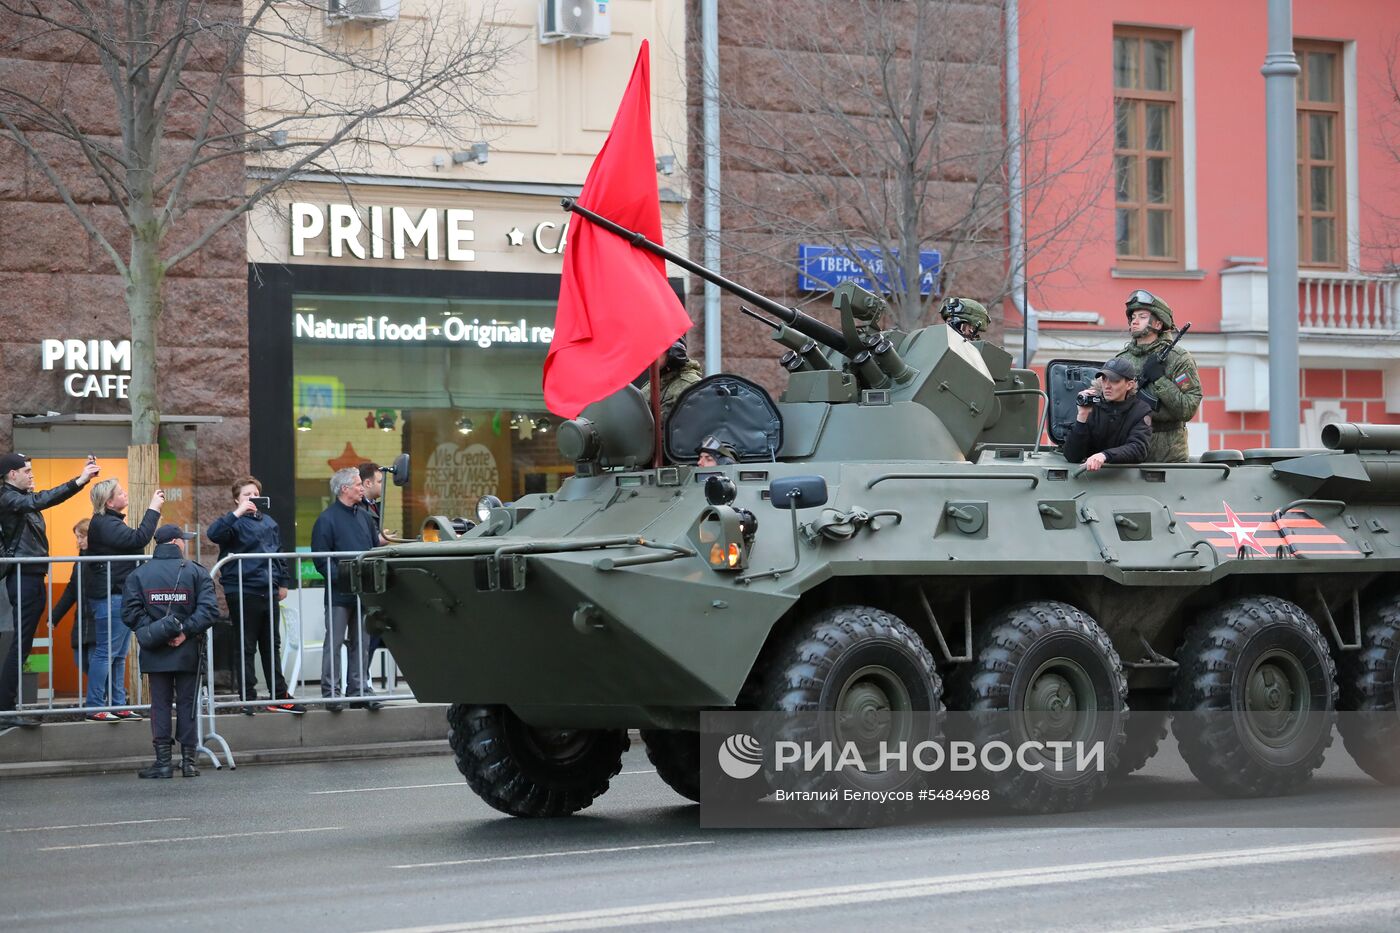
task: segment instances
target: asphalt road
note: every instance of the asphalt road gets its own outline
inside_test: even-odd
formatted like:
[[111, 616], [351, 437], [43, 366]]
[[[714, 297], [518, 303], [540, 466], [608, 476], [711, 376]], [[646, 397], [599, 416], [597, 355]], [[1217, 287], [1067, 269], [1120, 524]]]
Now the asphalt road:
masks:
[[1219, 800], [1197, 785], [1173, 754], [1162, 755], [1087, 813], [1046, 818], [992, 819], [965, 809], [923, 825], [862, 831], [752, 831], [700, 829], [697, 808], [672, 794], [635, 745], [609, 793], [582, 815], [556, 821], [525, 821], [497, 815], [466, 790], [448, 757], [257, 766], [185, 780], [139, 781], [130, 774], [0, 781], [0, 912], [6, 930], [120, 931], [166, 925], [226, 931], [517, 930], [596, 929], [622, 925], [693, 930], [894, 929], [1178, 930], [1216, 927], [1371, 930], [1400, 927], [1400, 798], [1361, 775], [1338, 745], [1310, 789], [1295, 797], [1244, 802]]

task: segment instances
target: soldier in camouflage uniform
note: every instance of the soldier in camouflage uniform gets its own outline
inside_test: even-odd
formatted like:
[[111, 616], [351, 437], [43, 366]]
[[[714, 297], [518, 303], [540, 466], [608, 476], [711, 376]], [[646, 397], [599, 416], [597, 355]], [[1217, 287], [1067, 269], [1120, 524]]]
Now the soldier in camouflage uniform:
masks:
[[[703, 371], [699, 364], [689, 358], [684, 337], [676, 341], [668, 350], [660, 368], [660, 409], [661, 421], [664, 425], [681, 394], [688, 388], [698, 382], [703, 376]], [[649, 379], [640, 386], [644, 395], [649, 396]]]
[[969, 298], [949, 297], [941, 308], [941, 316], [948, 326], [965, 338], [973, 341], [980, 340], [990, 321], [989, 314], [982, 304]]
[[1126, 304], [1131, 340], [1116, 356], [1128, 360], [1137, 371], [1140, 394], [1151, 404], [1153, 433], [1148, 448], [1147, 462], [1186, 462], [1189, 458], [1186, 425], [1196, 414], [1203, 396], [1196, 364], [1190, 353], [1178, 345], [1169, 351], [1164, 361], [1159, 359], [1160, 351], [1175, 330], [1173, 315], [1165, 301], [1139, 288], [1131, 293]]

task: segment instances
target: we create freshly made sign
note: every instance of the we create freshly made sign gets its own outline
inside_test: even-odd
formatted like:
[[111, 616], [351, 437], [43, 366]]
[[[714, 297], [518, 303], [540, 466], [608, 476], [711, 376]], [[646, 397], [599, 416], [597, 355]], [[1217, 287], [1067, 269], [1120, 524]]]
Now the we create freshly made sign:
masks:
[[514, 321], [484, 320], [455, 315], [433, 318], [425, 316], [400, 321], [388, 315], [368, 315], [347, 318], [297, 311], [294, 322], [294, 335], [296, 339], [317, 341], [371, 343], [381, 342], [397, 344], [429, 343], [472, 344], [484, 349], [497, 345], [548, 345], [552, 340], [554, 331], [552, 326], [531, 324], [522, 318]]
[[[863, 248], [849, 250], [814, 244], [798, 244], [799, 288], [805, 291], [828, 291], [846, 282], [853, 282], [865, 288], [885, 293], [892, 291], [890, 285], [892, 278], [886, 268], [885, 253], [879, 250]], [[922, 250], [920, 254], [919, 289], [921, 295], [931, 295], [942, 263], [939, 250]], [[898, 250], [891, 252], [894, 262], [899, 262]], [[895, 276], [901, 275], [903, 271], [897, 268], [893, 271]]]

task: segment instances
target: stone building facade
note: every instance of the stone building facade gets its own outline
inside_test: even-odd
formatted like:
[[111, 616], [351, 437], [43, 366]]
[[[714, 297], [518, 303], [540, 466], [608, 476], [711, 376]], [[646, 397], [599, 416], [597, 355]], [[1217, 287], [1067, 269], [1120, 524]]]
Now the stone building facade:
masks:
[[[898, 191], [880, 192], [881, 178], [900, 157], [888, 116], [881, 118], [877, 109], [890, 101], [880, 91], [880, 69], [887, 67], [903, 81], [912, 62], [926, 70], [921, 108], [910, 106], [901, 116], [922, 118], [931, 135], [919, 155], [924, 185], [916, 228], [926, 239], [919, 248], [940, 252], [943, 263], [913, 325], [936, 319], [941, 297], [949, 292], [996, 300], [1006, 291], [1001, 75], [1004, 34], [1000, 2], [864, 3], [836, 4], [813, 0], [728, 0], [718, 5], [721, 184], [721, 259], [723, 275], [782, 302], [830, 320], [828, 299], [820, 292], [799, 287], [799, 250], [803, 245], [841, 249], [897, 243], [897, 219], [877, 238], [881, 211], [899, 215]], [[777, 393], [787, 380], [765, 326], [739, 313], [740, 299], [721, 294], [724, 369], [753, 379]], [[702, 259], [703, 167], [700, 3], [690, 0], [687, 12], [690, 124], [691, 258]], [[702, 282], [690, 277], [690, 309], [698, 324], [691, 341], [692, 357], [704, 342]], [[917, 38], [918, 16], [927, 32]]]
[[[89, 237], [36, 163], [0, 132], [0, 404], [0, 449], [19, 448], [37, 458], [93, 451], [110, 464], [108, 475], [125, 476], [128, 403], [117, 395], [120, 360], [96, 389], [75, 372], [101, 374], [102, 359], [89, 360], [81, 353], [44, 364], [44, 340], [121, 341], [131, 333], [122, 280], [106, 253]], [[160, 408], [167, 415], [199, 416], [193, 457], [188, 456], [189, 435], [174, 438], [181, 460], [164, 471], [163, 480], [174, 480], [170, 515], [182, 521], [207, 523], [226, 503], [229, 478], [248, 469], [248, 408], [245, 231], [236, 222], [171, 272], [164, 289], [166, 304], [159, 331]], [[121, 131], [108, 80], [89, 49], [11, 14], [0, 12], [0, 85], [48, 101], [59, 100], [84, 133], [106, 142]], [[25, 125], [77, 201], [122, 254], [128, 249], [122, 221], [109, 195], [72, 143]], [[237, 159], [224, 159], [193, 175], [190, 200], [202, 202], [170, 236], [177, 242], [226, 206], [219, 193], [241, 189], [244, 169]], [[177, 111], [169, 123], [171, 142], [191, 127]], [[200, 63], [190, 63], [187, 74], [194, 83], [203, 80]], [[57, 418], [25, 428], [26, 417], [55, 414]], [[109, 423], [75, 418], [94, 415], [119, 419]]]

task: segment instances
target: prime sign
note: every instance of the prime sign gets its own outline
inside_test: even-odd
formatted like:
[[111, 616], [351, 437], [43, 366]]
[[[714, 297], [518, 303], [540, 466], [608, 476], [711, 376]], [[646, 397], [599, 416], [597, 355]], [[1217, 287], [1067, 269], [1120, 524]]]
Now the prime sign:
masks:
[[290, 206], [291, 254], [295, 257], [305, 256], [308, 242], [327, 235], [329, 257], [340, 258], [349, 255], [359, 259], [407, 259], [412, 248], [413, 257], [434, 261], [444, 258], [450, 262], [470, 262], [475, 260], [475, 251], [470, 247], [476, 237], [470, 226], [475, 213], [468, 209], [426, 207], [415, 215], [405, 208], [370, 206], [364, 215], [354, 205], [333, 203], [325, 206], [294, 201]]
[[63, 380], [65, 394], [72, 398], [128, 399], [131, 364], [131, 347], [129, 339], [113, 342], [108, 340], [42, 339], [41, 344], [41, 364], [44, 371], [60, 369], [68, 373]]

